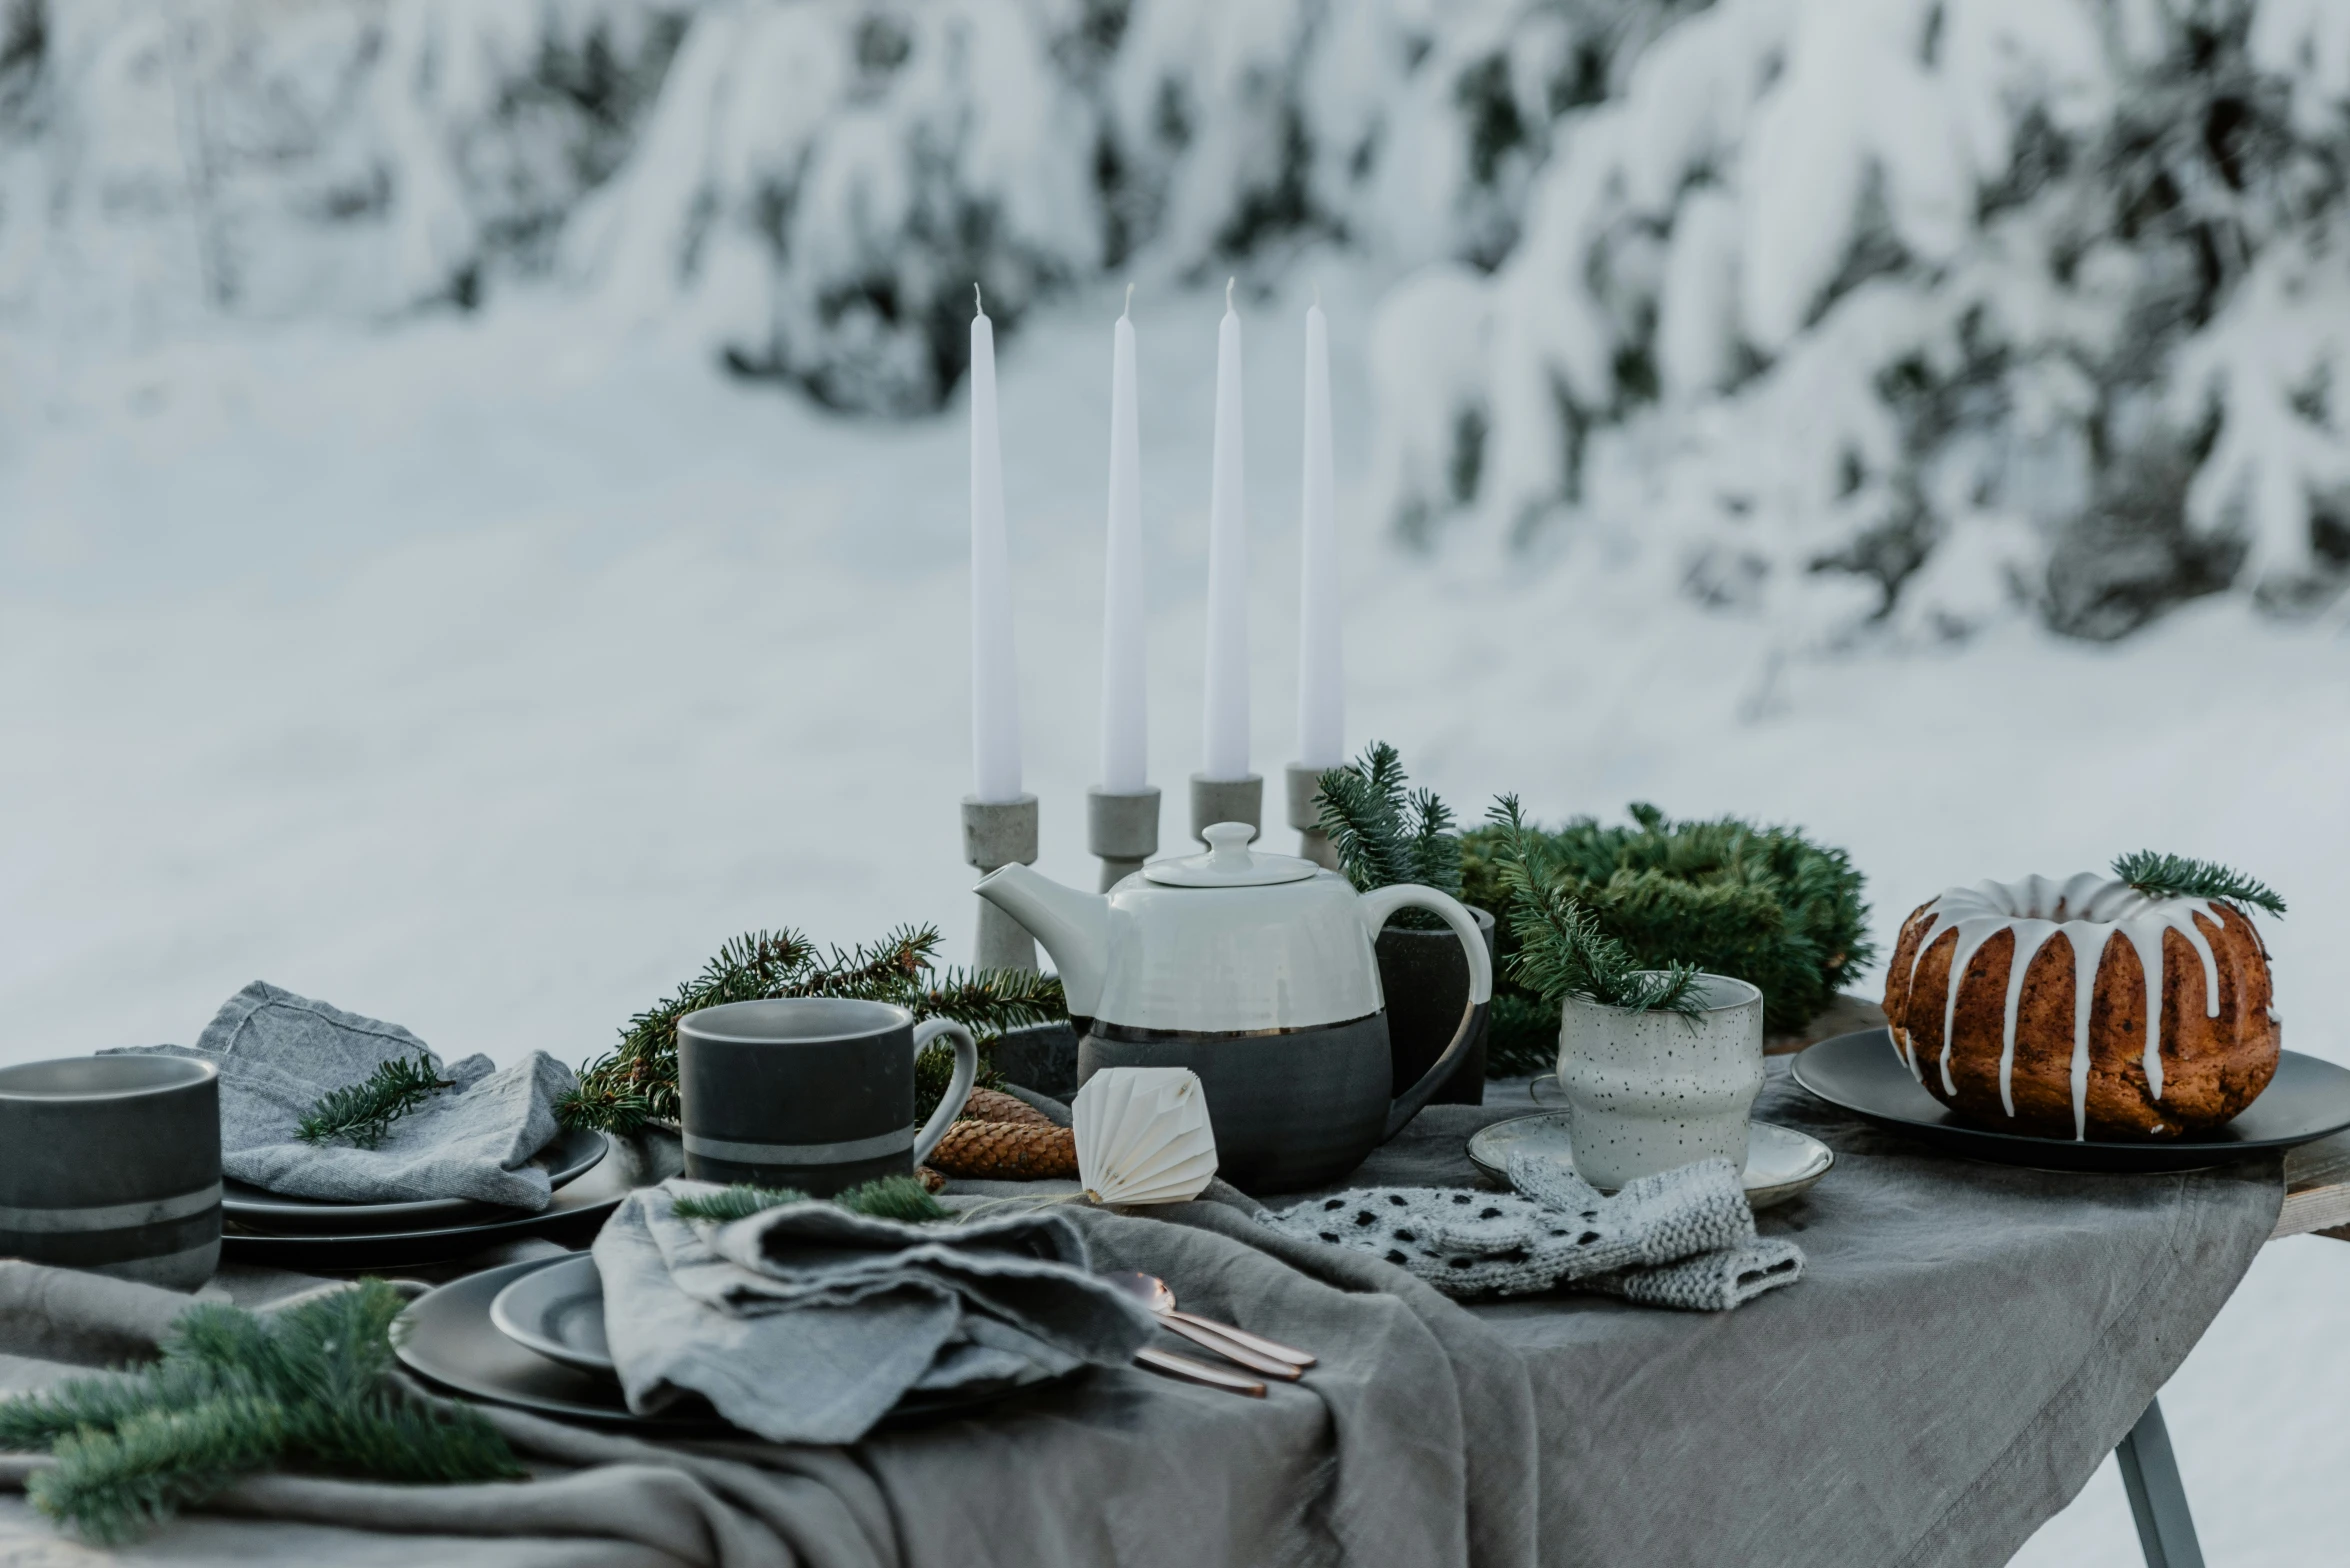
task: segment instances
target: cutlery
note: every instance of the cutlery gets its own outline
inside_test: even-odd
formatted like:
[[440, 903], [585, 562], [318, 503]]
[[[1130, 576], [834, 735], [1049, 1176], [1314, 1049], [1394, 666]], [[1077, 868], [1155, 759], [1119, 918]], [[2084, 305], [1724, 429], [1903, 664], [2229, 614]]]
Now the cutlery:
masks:
[[1229, 1325], [1178, 1310], [1172, 1289], [1160, 1278], [1136, 1271], [1103, 1273], [1102, 1279], [1142, 1303], [1172, 1332], [1262, 1374], [1293, 1381], [1317, 1361], [1317, 1357]]
[[1267, 1392], [1265, 1384], [1183, 1356], [1146, 1348], [1135, 1353], [1134, 1365], [1178, 1378], [1224, 1389], [1250, 1397], [1263, 1398]]

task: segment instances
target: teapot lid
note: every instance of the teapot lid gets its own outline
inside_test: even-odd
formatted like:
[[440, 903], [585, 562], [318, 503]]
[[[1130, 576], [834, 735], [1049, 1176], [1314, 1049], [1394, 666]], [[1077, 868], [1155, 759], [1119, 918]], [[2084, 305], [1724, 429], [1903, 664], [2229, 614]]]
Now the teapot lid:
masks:
[[1145, 866], [1142, 874], [1153, 883], [1183, 887], [1233, 887], [1281, 884], [1311, 878], [1321, 869], [1313, 862], [1294, 856], [1253, 852], [1248, 846], [1259, 830], [1245, 823], [1229, 822], [1206, 826], [1201, 833], [1211, 848], [1204, 854], [1155, 861]]

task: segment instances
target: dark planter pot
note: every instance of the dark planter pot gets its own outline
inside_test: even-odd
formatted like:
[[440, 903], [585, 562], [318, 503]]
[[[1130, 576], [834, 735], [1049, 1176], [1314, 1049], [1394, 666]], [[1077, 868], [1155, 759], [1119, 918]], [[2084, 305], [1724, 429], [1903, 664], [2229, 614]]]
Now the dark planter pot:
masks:
[[998, 1037], [992, 1049], [993, 1064], [1008, 1082], [1064, 1102], [1072, 1096], [1078, 1084], [1077, 1065], [1080, 1035], [1087, 1021], [1057, 1021], [1008, 1030]]
[[[1413, 930], [1389, 924], [1377, 937], [1375, 950], [1386, 1006], [1394, 1087], [1400, 1092], [1410, 1087], [1437, 1060], [1457, 1030], [1468, 1000], [1468, 963], [1458, 939], [1450, 929]], [[1482, 1104], [1489, 1024], [1482, 1014], [1466, 1051], [1427, 1103]], [[1495, 921], [1490, 912], [1471, 908], [1491, 959], [1494, 951]]]

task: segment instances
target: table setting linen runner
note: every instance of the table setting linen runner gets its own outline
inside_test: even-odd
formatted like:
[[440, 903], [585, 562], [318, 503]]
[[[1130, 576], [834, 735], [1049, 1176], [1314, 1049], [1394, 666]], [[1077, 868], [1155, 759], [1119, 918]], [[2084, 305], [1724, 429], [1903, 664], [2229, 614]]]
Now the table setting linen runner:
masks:
[[[1066, 1568], [1105, 1563], [1230, 1568], [1272, 1564], [1783, 1564], [1817, 1568], [1929, 1568], [2002, 1562], [2086, 1481], [2211, 1320], [2274, 1225], [2282, 1188], [2276, 1160], [2159, 1178], [2064, 1175], [1945, 1159], [1807, 1100], [1774, 1062], [1756, 1114], [1818, 1135], [1838, 1151], [1837, 1171], [1798, 1202], [1759, 1215], [1760, 1234], [1797, 1241], [1807, 1258], [1803, 1283], [1726, 1312], [1664, 1312], [1585, 1292], [1456, 1303], [1381, 1258], [1277, 1233], [1227, 1188], [1147, 1218], [1067, 1205], [1096, 1269], [1139, 1268], [1169, 1280], [1185, 1307], [1316, 1351], [1323, 1364], [1258, 1401], [1110, 1367], [961, 1416], [876, 1432], [854, 1447], [644, 1441], [482, 1406], [541, 1478], [521, 1485], [420, 1489], [274, 1475], [238, 1488], [224, 1506], [275, 1520], [337, 1521], [429, 1534], [435, 1568], [563, 1561], [867, 1568]], [[1468, 1132], [1528, 1108], [1522, 1086], [1496, 1085], [1485, 1107], [1433, 1106], [1347, 1180], [1349, 1186], [1469, 1186]], [[142, 1549], [170, 1562], [174, 1543], [237, 1537], [241, 1568], [390, 1561], [380, 1534], [214, 1517], [175, 1524]], [[0, 1379], [20, 1388], [66, 1372], [53, 1322], [88, 1314], [54, 1292], [0, 1293], [0, 1353]], [[51, 1533], [18, 1499], [0, 1498], [0, 1550]], [[164, 1316], [153, 1288], [104, 1280], [106, 1292], [147, 1292], [128, 1329]], [[287, 1286], [232, 1268], [219, 1283], [246, 1296]]]
[[[503, 1070], [481, 1053], [444, 1062], [409, 1030], [256, 981], [228, 1000], [192, 1046], [135, 1047], [130, 1051], [183, 1056], [211, 1062], [220, 1070], [223, 1175], [280, 1194], [357, 1202], [460, 1198], [536, 1211], [546, 1208], [553, 1195], [547, 1172], [528, 1163], [558, 1132], [553, 1106], [577, 1081], [571, 1069], [539, 1050]], [[393, 1121], [377, 1148], [360, 1148], [338, 1140], [314, 1145], [296, 1136], [301, 1119], [326, 1093], [363, 1082], [380, 1066], [428, 1055], [438, 1076], [453, 1084]]]

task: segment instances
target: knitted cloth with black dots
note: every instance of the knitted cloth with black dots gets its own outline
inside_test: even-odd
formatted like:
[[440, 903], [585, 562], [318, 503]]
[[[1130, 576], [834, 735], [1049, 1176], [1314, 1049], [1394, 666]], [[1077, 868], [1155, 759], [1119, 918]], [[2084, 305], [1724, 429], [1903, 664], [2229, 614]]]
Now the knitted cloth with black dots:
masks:
[[1804, 1255], [1792, 1241], [1758, 1236], [1737, 1169], [1724, 1159], [1709, 1159], [1636, 1180], [1605, 1197], [1564, 1164], [1520, 1151], [1508, 1162], [1513, 1194], [1418, 1188], [1358, 1188], [1265, 1217], [1265, 1223], [1285, 1234], [1374, 1253], [1452, 1296], [1522, 1295], [1569, 1286], [1612, 1293], [1641, 1303], [1692, 1310], [1725, 1310], [1801, 1276]]

